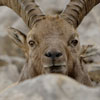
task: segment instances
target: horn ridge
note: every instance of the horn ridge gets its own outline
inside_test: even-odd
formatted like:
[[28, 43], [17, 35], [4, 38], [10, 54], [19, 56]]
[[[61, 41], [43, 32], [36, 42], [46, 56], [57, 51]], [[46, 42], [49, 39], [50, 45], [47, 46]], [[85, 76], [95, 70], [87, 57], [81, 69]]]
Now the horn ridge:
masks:
[[71, 2], [67, 5], [65, 9], [61, 14], [60, 16], [64, 18], [65, 20], [71, 24], [76, 28], [78, 27], [84, 18], [91, 10], [91, 9], [99, 3], [100, 3], [100, 0], [71, 0]]
[[[35, 0], [0, 0], [0, 6], [6, 6], [10, 8], [16, 12], [24, 21], [29, 28], [32, 28], [34, 24], [34, 22], [36, 19], [42, 17], [39, 15], [45, 15], [43, 13], [39, 8], [39, 7], [35, 2]], [[33, 18], [32, 16], [34, 16], [35, 15], [37, 16]]]

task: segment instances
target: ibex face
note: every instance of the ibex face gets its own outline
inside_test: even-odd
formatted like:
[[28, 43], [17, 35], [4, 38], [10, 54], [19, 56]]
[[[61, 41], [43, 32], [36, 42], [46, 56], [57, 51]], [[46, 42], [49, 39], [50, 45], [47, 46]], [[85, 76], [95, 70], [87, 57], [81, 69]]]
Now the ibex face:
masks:
[[[67, 74], [68, 70], [68, 67], [70, 70], [70, 66], [72, 67], [70, 63], [71, 60], [73, 66], [73, 57], [80, 56], [78, 55], [79, 51], [79, 48], [78, 37], [77, 33], [71, 25], [61, 18], [57, 17], [47, 17], [43, 20], [38, 22], [29, 33], [27, 36], [27, 44], [29, 49], [28, 53], [29, 57], [28, 59], [31, 64], [29, 62], [28, 65], [29, 66], [36, 68], [41, 68], [44, 73], [58, 73]], [[39, 70], [40, 69], [37, 69], [37, 73]], [[34, 64], [35, 62], [35, 66]], [[39, 62], [39, 66], [38, 64]]]
[[45, 73], [55, 73], [68, 74], [73, 67], [73, 65], [76, 59], [79, 59], [80, 47], [80, 45], [78, 35], [76, 31], [71, 24], [70, 24], [60, 17], [58, 16], [53, 17], [45, 16], [43, 19], [43, 20], [38, 21], [33, 27], [31, 31], [26, 36], [19, 31], [15, 29], [11, 28], [10, 27], [9, 33], [11, 33], [10, 36], [15, 42], [18, 45], [23, 49], [26, 55], [27, 59], [27, 66], [31, 67], [30, 68], [35, 70], [34, 74], [35, 73], [37, 75]]
[[20, 48], [22, 48], [25, 53], [27, 60], [27, 61], [21, 75], [21, 80], [24, 80], [45, 73], [57, 73], [66, 74], [72, 77], [82, 83], [87, 85], [91, 85], [91, 82], [81, 60], [80, 59], [80, 45], [77, 32], [76, 33], [76, 29], [81, 22], [84, 17], [93, 7], [99, 3], [100, 3], [100, 0], [71, 0], [71, 1], [67, 6], [65, 10], [63, 11], [61, 15], [53, 17], [49, 17], [44, 15], [37, 5], [34, 0], [0, 0], [0, 5], [6, 5], [11, 8], [18, 14], [20, 15], [31, 30], [27, 35], [28, 36], [25, 35], [21, 32], [13, 28], [9, 28], [9, 35]]

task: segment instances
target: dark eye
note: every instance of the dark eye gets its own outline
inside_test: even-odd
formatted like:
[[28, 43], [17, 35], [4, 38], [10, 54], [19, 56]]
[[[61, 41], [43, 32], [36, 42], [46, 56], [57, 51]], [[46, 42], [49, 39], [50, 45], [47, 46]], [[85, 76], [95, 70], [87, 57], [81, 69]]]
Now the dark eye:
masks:
[[34, 41], [30, 40], [29, 43], [30, 46], [33, 47], [35, 43]]
[[71, 43], [74, 47], [75, 46], [78, 44], [78, 40], [75, 39], [71, 41]]

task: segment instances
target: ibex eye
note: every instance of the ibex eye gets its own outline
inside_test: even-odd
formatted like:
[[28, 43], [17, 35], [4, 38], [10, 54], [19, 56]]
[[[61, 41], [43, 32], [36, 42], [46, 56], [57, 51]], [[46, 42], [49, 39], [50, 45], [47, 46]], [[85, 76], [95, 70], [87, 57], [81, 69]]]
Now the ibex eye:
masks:
[[31, 40], [30, 42], [29, 40], [29, 44], [32, 48], [34, 46], [35, 42]]
[[78, 40], [74, 39], [76, 40], [72, 40], [71, 43], [74, 47], [75, 46], [78, 44]]

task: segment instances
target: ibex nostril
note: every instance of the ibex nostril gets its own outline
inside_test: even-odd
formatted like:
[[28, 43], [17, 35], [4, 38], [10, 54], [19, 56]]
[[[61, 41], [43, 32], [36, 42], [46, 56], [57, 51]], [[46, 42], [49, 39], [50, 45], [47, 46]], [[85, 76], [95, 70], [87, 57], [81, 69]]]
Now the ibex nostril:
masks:
[[45, 53], [46, 58], [47, 57], [54, 58], [58, 57], [57, 58], [63, 55], [61, 54], [63, 53], [57, 52], [47, 52], [49, 53]]
[[49, 52], [44, 54], [46, 55], [44, 56], [48, 57], [52, 57], [52, 53]]
[[62, 56], [62, 53], [58, 52], [56, 55], [56, 57], [58, 57]]

